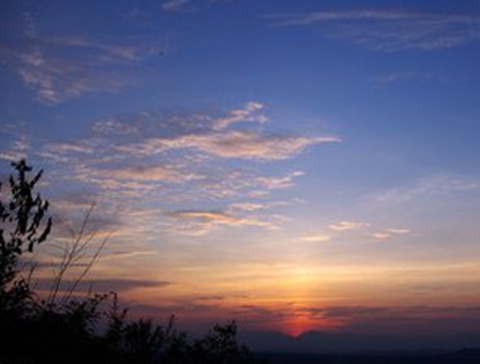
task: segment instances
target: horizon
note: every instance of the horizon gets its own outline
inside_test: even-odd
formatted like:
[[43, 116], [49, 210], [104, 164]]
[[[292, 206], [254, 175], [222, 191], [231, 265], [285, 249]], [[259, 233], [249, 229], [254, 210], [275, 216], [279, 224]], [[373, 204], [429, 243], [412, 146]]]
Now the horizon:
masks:
[[[275, 332], [295, 339], [312, 332], [326, 333], [347, 347], [370, 345], [371, 338], [391, 333], [404, 340], [404, 348], [422, 341], [424, 348], [438, 344], [438, 332], [449, 334], [442, 344], [460, 348], [462, 340], [480, 348], [480, 163], [480, 67], [480, 2], [439, 0], [417, 3], [394, 0], [337, 1], [239, 0], [45, 1], [4, 1], [0, 6], [1, 104], [0, 113], [0, 183], [12, 172], [9, 163], [25, 157], [35, 170], [44, 169], [39, 192], [50, 201], [54, 223], [52, 235], [34, 255], [39, 262], [35, 279], [39, 292], [48, 292], [54, 267], [59, 263], [58, 245], [68, 243], [93, 205], [88, 228], [96, 234], [90, 255], [105, 237], [109, 241], [80, 287], [83, 292], [115, 290], [134, 316], [150, 316], [163, 323], [174, 313], [181, 328], [198, 333], [216, 322], [238, 321], [242, 333]], [[60, 290], [65, 292], [83, 267], [73, 266]], [[352, 342], [349, 335], [364, 335], [365, 341]]]

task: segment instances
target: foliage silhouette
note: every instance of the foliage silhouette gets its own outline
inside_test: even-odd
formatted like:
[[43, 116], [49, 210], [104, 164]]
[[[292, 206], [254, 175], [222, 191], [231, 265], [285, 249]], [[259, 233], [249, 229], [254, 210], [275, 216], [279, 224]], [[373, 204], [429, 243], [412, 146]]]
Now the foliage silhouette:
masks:
[[[7, 204], [0, 200], [0, 304], [3, 313], [6, 310], [16, 310], [22, 307], [30, 293], [27, 282], [17, 274], [18, 259], [25, 252], [32, 252], [34, 247], [47, 239], [51, 229], [52, 219], [48, 218], [45, 227], [40, 226], [49, 207], [48, 201], [43, 200], [39, 194], [33, 196], [33, 191], [44, 171], [40, 171], [31, 179], [26, 175], [33, 169], [27, 165], [25, 159], [11, 164], [17, 172], [17, 178], [11, 176], [9, 180], [11, 198]], [[3, 187], [0, 183], [0, 193]]]
[[[17, 174], [9, 179], [10, 191], [1, 195], [9, 197], [9, 201], [0, 200], [0, 340], [2, 347], [0, 354], [0, 363], [31, 363], [50, 364], [65, 363], [78, 364], [82, 363], [143, 364], [155, 363], [216, 364], [248, 364], [261, 362], [250, 354], [247, 348], [237, 342], [237, 327], [235, 322], [223, 326], [217, 325], [204, 337], [193, 341], [188, 339], [187, 333], [176, 331], [173, 315], [165, 326], [156, 325], [151, 319], [127, 320], [128, 309], [121, 309], [116, 292], [97, 294], [79, 298], [74, 295], [75, 284], [67, 293], [67, 300], [41, 299], [30, 286], [31, 271], [27, 278], [23, 277], [18, 263], [22, 255], [31, 254], [36, 247], [47, 239], [52, 227], [52, 219], [46, 216], [50, 204], [38, 194], [34, 194], [35, 188], [42, 175], [42, 170], [29, 180], [29, 173], [33, 170], [24, 159], [12, 164]], [[61, 280], [65, 270], [70, 267], [68, 254], [61, 267], [61, 275], [55, 278]], [[100, 252], [100, 247], [89, 264], [90, 268]], [[54, 282], [54, 296], [58, 291], [59, 282]], [[82, 241], [83, 228], [78, 241]], [[83, 272], [78, 280], [85, 277]]]

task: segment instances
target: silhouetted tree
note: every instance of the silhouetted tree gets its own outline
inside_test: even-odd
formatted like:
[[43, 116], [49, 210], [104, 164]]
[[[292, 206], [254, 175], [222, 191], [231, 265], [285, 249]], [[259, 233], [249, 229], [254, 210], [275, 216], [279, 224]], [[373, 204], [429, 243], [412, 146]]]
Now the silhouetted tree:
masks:
[[224, 326], [216, 324], [205, 337], [198, 340], [194, 343], [192, 353], [193, 363], [226, 364], [236, 364], [249, 363], [253, 361], [253, 359], [247, 347], [238, 343], [237, 334], [237, 326], [234, 321]]
[[[14, 311], [20, 314], [19, 309], [23, 308], [30, 293], [27, 280], [18, 274], [18, 262], [21, 255], [25, 253], [31, 253], [35, 246], [45, 241], [51, 231], [52, 219], [48, 218], [43, 227], [42, 223], [50, 205], [38, 194], [34, 194], [35, 187], [42, 175], [43, 171], [39, 171], [33, 178], [29, 179], [27, 174], [33, 169], [23, 160], [11, 163], [17, 174], [9, 178], [10, 191], [2, 191], [4, 185], [0, 184], [0, 191], [1, 195], [11, 194], [8, 202], [0, 201], [0, 307], [2, 313]], [[6, 318], [1, 316], [0, 320]]]

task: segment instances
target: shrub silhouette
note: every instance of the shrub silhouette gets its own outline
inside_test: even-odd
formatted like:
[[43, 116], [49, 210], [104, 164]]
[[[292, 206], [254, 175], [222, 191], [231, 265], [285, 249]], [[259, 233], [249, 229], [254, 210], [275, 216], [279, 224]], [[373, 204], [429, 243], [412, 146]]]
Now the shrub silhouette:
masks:
[[41, 299], [30, 286], [31, 273], [25, 278], [19, 266], [20, 257], [33, 253], [35, 247], [47, 240], [52, 227], [52, 219], [46, 216], [50, 204], [39, 195], [33, 192], [42, 175], [42, 170], [29, 180], [29, 174], [32, 170], [25, 160], [12, 163], [17, 175], [9, 178], [10, 190], [1, 195], [9, 197], [9, 201], [0, 200], [0, 341], [0, 363], [29, 363], [50, 364], [65, 363], [78, 364], [82, 363], [143, 364], [151, 363], [220, 364], [239, 364], [258, 363], [245, 346], [239, 344], [237, 340], [237, 327], [234, 321], [224, 326], [216, 325], [205, 337], [195, 340], [188, 340], [187, 333], [176, 331], [173, 316], [165, 326], [156, 325], [151, 319], [127, 320], [128, 310], [120, 307], [117, 294], [113, 292], [77, 298], [69, 292], [68, 299], [58, 303], [53, 299], [49, 300]]

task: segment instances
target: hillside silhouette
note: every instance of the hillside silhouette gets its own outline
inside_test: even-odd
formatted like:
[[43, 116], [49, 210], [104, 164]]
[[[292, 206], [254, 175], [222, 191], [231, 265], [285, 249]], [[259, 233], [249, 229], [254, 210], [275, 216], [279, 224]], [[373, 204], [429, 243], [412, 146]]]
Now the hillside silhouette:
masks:
[[448, 353], [429, 353], [425, 352], [407, 353], [392, 353], [374, 354], [370, 353], [358, 354], [325, 354], [321, 355], [309, 354], [270, 354], [268, 356], [272, 364], [478, 364], [480, 361], [480, 350], [476, 349], [465, 349], [459, 351]]

